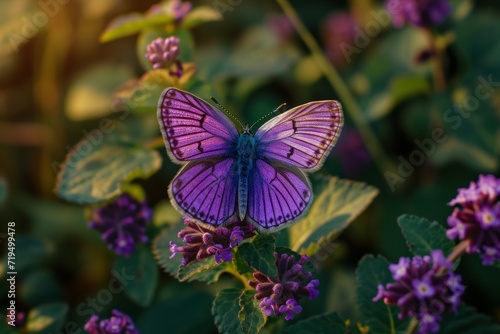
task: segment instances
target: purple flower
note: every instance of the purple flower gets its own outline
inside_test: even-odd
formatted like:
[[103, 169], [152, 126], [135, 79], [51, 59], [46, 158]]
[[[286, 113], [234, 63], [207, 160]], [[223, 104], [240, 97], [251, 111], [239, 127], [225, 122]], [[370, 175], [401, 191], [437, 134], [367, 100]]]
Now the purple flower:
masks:
[[357, 131], [346, 128], [343, 130], [343, 134], [340, 138], [337, 144], [336, 153], [339, 157], [344, 171], [347, 174], [354, 177], [359, 175], [371, 162], [371, 158], [364, 144], [363, 140]]
[[285, 42], [289, 40], [294, 32], [294, 28], [292, 24], [286, 15], [280, 14], [271, 14], [266, 17], [265, 24], [279, 37], [280, 41]]
[[480, 175], [478, 182], [471, 182], [468, 188], [462, 188], [458, 190], [458, 194], [456, 198], [450, 201], [449, 205], [456, 206], [451, 216], [448, 217], [448, 224], [450, 227], [447, 232], [448, 238], [452, 239], [469, 240], [466, 251], [469, 253], [480, 253], [484, 265], [491, 265], [496, 261], [500, 261], [500, 180], [492, 175]]
[[378, 286], [378, 292], [373, 301], [383, 300], [386, 305], [398, 305], [401, 309], [398, 315], [399, 319], [415, 316], [420, 321], [419, 333], [434, 333], [438, 331], [442, 312], [456, 311], [460, 303], [460, 299], [465, 289], [461, 282], [461, 277], [452, 271], [453, 265], [445, 259], [441, 250], [433, 250], [430, 256], [416, 256], [411, 259], [401, 257], [398, 264], [391, 264], [389, 268], [395, 282]]
[[350, 13], [346, 12], [336, 12], [328, 16], [322, 27], [322, 37], [327, 56], [333, 65], [334, 64], [337, 68], [350, 62], [352, 53], [351, 49], [353, 49], [354, 39], [356, 36], [356, 22]]
[[298, 303], [302, 297], [307, 297], [312, 300], [319, 295], [319, 291], [316, 289], [319, 285], [319, 281], [316, 279], [311, 280], [312, 274], [304, 269], [302, 265], [308, 261], [308, 257], [304, 254], [297, 263], [294, 255], [283, 254], [279, 255], [275, 252], [276, 263], [278, 270], [278, 277], [270, 277], [259, 271], [254, 272], [253, 279], [247, 283], [256, 290], [255, 299], [260, 300], [259, 306], [264, 314], [268, 316], [272, 314], [278, 316], [285, 313], [285, 319], [290, 320], [294, 318], [294, 314], [300, 313], [303, 309]]
[[442, 22], [451, 12], [451, 6], [448, 0], [388, 0], [386, 6], [392, 16], [393, 23], [395, 27], [401, 27], [407, 23], [420, 27], [428, 27]]
[[178, 25], [184, 18], [191, 9], [193, 5], [189, 2], [181, 2], [178, 0], [174, 0], [172, 3], [171, 11], [173, 16], [174, 16], [174, 23]]
[[154, 69], [165, 68], [170, 70], [170, 75], [178, 77], [182, 76], [183, 70], [182, 62], [178, 59], [180, 50], [179, 45], [180, 40], [176, 37], [172, 36], [165, 39], [161, 38], [158, 38], [152, 41], [146, 48], [147, 52], [146, 52], [145, 56], [148, 60]]
[[110, 319], [106, 319], [99, 321], [98, 315], [93, 315], [89, 320], [84, 326], [84, 330], [91, 334], [139, 334], [139, 332], [130, 318], [126, 315], [122, 313], [117, 310], [112, 310], [113, 315]]
[[253, 226], [239, 222], [232, 223], [225, 227], [220, 227], [213, 229], [207, 228], [186, 217], [183, 219], [186, 227], [178, 233], [178, 238], [182, 239], [185, 245], [179, 246], [171, 241], [170, 243], [172, 254], [169, 258], [173, 258], [177, 253], [181, 253], [183, 257], [182, 261], [182, 265], [187, 265], [196, 260], [200, 261], [214, 255], [216, 263], [229, 262], [232, 260], [232, 256], [231, 249], [235, 247], [245, 239], [254, 236]]
[[153, 212], [147, 205], [145, 200], [140, 202], [125, 192], [113, 201], [95, 210], [92, 214], [92, 220], [88, 223], [88, 227], [96, 230], [102, 233], [102, 239], [107, 243], [109, 248], [119, 254], [125, 256], [129, 256], [135, 251], [137, 243], [144, 243], [149, 240], [145, 234], [146, 230], [146, 226], [152, 217]]

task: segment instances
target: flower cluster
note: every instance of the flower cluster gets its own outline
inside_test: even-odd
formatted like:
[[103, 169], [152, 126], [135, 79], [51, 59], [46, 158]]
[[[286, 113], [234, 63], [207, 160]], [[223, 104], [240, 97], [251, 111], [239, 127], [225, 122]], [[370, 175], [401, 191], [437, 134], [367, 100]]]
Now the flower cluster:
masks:
[[428, 27], [442, 22], [445, 18], [449, 16], [452, 8], [448, 0], [388, 0], [386, 6], [392, 16], [394, 26], [401, 27], [407, 23], [420, 27]]
[[92, 215], [92, 219], [88, 224], [89, 228], [94, 229], [102, 233], [102, 239], [107, 243], [109, 248], [119, 254], [125, 256], [131, 255], [136, 250], [136, 243], [144, 243], [149, 240], [145, 234], [146, 230], [146, 226], [152, 218], [153, 212], [147, 205], [145, 200], [140, 202], [125, 192], [112, 202], [105, 205], [93, 211]]
[[336, 12], [328, 16], [322, 27], [322, 39], [323, 39], [327, 55], [332, 64], [338, 67], [345, 65], [350, 62], [352, 52], [349, 48], [353, 49], [352, 45], [356, 36], [356, 22], [351, 14], [347, 12]]
[[104, 319], [99, 322], [99, 317], [94, 314], [84, 326], [84, 330], [91, 334], [139, 334], [139, 332], [130, 318], [130, 317], [122, 313], [117, 310], [112, 311], [113, 316], [109, 319]]
[[190, 11], [193, 5], [189, 2], [181, 2], [178, 0], [174, 0], [172, 3], [171, 12], [172, 10], [172, 15], [174, 16], [174, 20], [175, 24], [179, 24]]
[[181, 253], [183, 257], [182, 261], [182, 265], [187, 265], [196, 260], [201, 261], [213, 255], [216, 263], [227, 262], [232, 261], [232, 256], [231, 249], [235, 247], [245, 239], [254, 236], [254, 231], [252, 226], [244, 223], [238, 222], [230, 224], [226, 227], [218, 227], [214, 229], [210, 229], [198, 224], [190, 218], [185, 217], [184, 220], [186, 227], [178, 233], [178, 238], [182, 239], [185, 244], [184, 246], [180, 246], [170, 241], [170, 247], [172, 254], [169, 258], [173, 258], [177, 253]]
[[312, 300], [319, 295], [319, 291], [316, 289], [319, 285], [319, 280], [315, 279], [311, 280], [312, 274], [304, 269], [303, 264], [308, 261], [308, 257], [304, 254], [297, 263], [294, 255], [283, 254], [279, 255], [275, 252], [276, 264], [278, 269], [278, 273], [277, 277], [270, 277], [261, 272], [257, 271], [253, 274], [253, 279], [247, 283], [257, 291], [255, 299], [260, 300], [260, 307], [265, 315], [269, 316], [273, 314], [278, 317], [281, 314], [285, 314], [285, 319], [290, 320], [294, 318], [294, 314], [300, 313], [303, 309], [298, 303], [302, 297], [307, 297]]
[[496, 261], [500, 261], [500, 180], [492, 175], [480, 175], [478, 182], [471, 182], [468, 188], [463, 188], [459, 189], [457, 197], [450, 202], [449, 205], [456, 206], [451, 216], [448, 217], [448, 224], [450, 228], [447, 232], [448, 238], [453, 239], [468, 240], [467, 253], [481, 253], [483, 265], [491, 265]]
[[158, 38], [152, 41], [146, 48], [147, 52], [146, 52], [145, 56], [148, 60], [154, 69], [164, 68], [169, 69], [171, 76], [182, 77], [183, 69], [182, 62], [178, 59], [180, 50], [179, 45], [180, 40], [176, 37], [172, 36], [165, 39], [161, 38]]
[[465, 288], [461, 283], [461, 277], [452, 271], [453, 264], [445, 259], [441, 250], [433, 250], [430, 256], [416, 256], [412, 259], [401, 257], [398, 264], [391, 264], [389, 268], [395, 283], [388, 283], [385, 288], [382, 284], [378, 286], [378, 294], [374, 297], [373, 301], [383, 300], [386, 305], [398, 305], [401, 309], [398, 315], [399, 319], [415, 316], [420, 321], [419, 333], [434, 333], [438, 331], [442, 312], [456, 311]]

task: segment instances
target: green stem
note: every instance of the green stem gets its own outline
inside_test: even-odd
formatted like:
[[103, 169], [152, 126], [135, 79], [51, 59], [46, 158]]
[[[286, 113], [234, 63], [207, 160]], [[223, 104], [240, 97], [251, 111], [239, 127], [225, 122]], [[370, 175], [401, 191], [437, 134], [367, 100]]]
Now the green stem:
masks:
[[446, 89], [446, 80], [443, 65], [443, 53], [440, 47], [436, 44], [436, 40], [433, 31], [429, 28], [423, 28], [428, 41], [430, 50], [435, 55], [432, 57], [433, 67], [433, 75], [434, 83], [436, 90], [441, 91]]
[[316, 62], [333, 88], [339, 95], [346, 110], [352, 118], [367, 148], [382, 174], [386, 171], [394, 171], [395, 167], [391, 162], [386, 154], [383, 150], [377, 138], [374, 134], [369, 126], [365, 117], [351, 92], [336, 70], [327, 59], [314, 38], [301, 21], [293, 7], [289, 4], [288, 0], [277, 0], [277, 1], [294, 26], [301, 38], [309, 49]]
[[227, 271], [226, 272], [232, 275], [236, 278], [240, 280], [243, 284], [245, 288], [243, 289], [248, 290], [254, 289], [248, 284], [248, 278], [243, 275], [242, 275], [235, 269], [229, 268], [225, 270]]
[[410, 322], [405, 333], [406, 334], [412, 334], [416, 333], [416, 332], [418, 328], [419, 324], [418, 320], [414, 317], [413, 317]]

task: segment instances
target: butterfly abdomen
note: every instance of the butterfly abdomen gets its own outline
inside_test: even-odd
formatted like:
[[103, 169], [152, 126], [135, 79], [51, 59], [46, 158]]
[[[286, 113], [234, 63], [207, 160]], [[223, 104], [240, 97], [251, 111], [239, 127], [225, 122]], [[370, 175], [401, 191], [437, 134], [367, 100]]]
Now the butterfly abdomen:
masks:
[[253, 136], [250, 132], [245, 131], [239, 136], [237, 149], [238, 159], [238, 198], [239, 216], [242, 221], [245, 216], [247, 211], [248, 195], [248, 176], [253, 167], [253, 165], [255, 158], [255, 140]]

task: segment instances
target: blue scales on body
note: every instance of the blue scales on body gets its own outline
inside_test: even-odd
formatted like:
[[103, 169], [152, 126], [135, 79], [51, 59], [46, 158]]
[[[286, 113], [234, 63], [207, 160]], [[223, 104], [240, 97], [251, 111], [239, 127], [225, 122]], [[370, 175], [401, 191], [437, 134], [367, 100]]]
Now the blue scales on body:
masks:
[[243, 220], [247, 212], [248, 184], [248, 176], [253, 167], [253, 163], [256, 155], [255, 148], [255, 139], [247, 124], [244, 129], [243, 133], [241, 133], [238, 139], [237, 150], [238, 158], [237, 162], [238, 166], [238, 192], [239, 214], [240, 219]]

